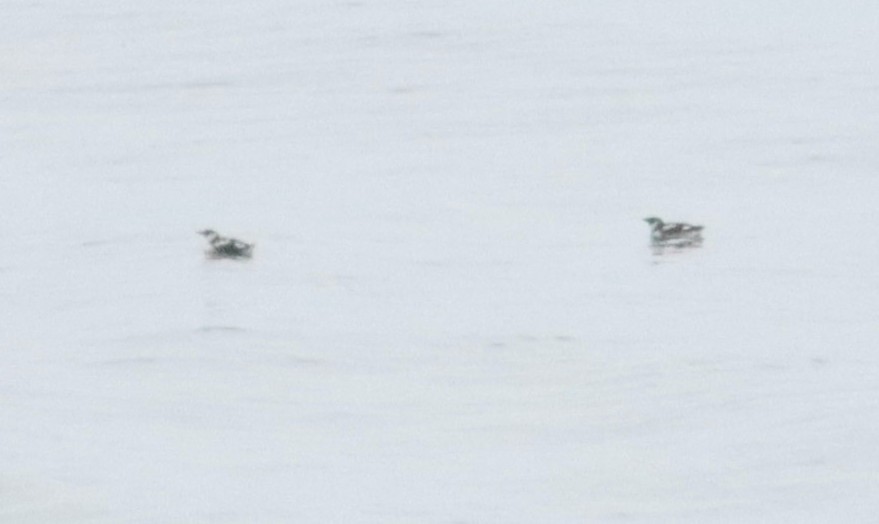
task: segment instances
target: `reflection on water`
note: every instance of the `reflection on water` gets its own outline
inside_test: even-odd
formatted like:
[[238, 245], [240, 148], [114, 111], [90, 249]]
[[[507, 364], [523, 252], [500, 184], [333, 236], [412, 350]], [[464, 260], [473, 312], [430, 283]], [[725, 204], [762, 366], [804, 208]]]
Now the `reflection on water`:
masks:
[[656, 256], [673, 255], [701, 248], [703, 243], [702, 237], [690, 239], [679, 239], [662, 241], [653, 239], [650, 245], [652, 254]]

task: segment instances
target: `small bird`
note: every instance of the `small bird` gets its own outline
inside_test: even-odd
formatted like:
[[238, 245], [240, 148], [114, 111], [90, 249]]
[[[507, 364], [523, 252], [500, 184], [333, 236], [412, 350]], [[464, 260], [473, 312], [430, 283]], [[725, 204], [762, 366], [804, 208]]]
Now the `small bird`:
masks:
[[700, 225], [692, 225], [684, 223], [665, 223], [660, 219], [656, 217], [651, 217], [643, 219], [652, 227], [651, 236], [652, 242], [657, 245], [691, 246], [702, 242], [702, 238], [701, 234], [704, 227]]
[[210, 229], [205, 229], [197, 233], [207, 238], [211, 247], [206, 253], [210, 258], [231, 258], [236, 259], [247, 258], [251, 258], [254, 244], [249, 244], [233, 238], [227, 238]]

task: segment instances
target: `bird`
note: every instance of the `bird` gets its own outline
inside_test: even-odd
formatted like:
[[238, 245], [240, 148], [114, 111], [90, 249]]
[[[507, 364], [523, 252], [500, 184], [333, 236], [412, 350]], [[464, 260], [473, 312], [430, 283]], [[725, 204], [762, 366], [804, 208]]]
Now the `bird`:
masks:
[[652, 227], [651, 236], [652, 242], [656, 245], [690, 246], [701, 243], [704, 226], [681, 223], [665, 223], [660, 219], [656, 217], [651, 217], [643, 219]]
[[210, 244], [210, 248], [206, 253], [209, 258], [231, 258], [236, 259], [251, 258], [254, 246], [254, 244], [250, 244], [237, 239], [220, 236], [216, 231], [209, 229], [196, 232], [208, 240]]

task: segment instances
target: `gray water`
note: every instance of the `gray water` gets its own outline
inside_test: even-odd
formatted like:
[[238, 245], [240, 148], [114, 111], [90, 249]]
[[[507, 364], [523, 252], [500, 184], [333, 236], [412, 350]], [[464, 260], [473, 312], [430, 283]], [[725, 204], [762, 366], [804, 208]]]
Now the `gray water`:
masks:
[[[316, 2], [51, 2], [8, 2], [0, 8], [0, 201], [5, 249], [0, 265], [0, 522], [315, 522], [434, 523], [872, 521], [877, 502], [877, 281], [876, 207], [879, 124], [876, 7], [866, 2], [810, 2], [774, 7], [751, 1], [722, 5], [676, 0], [658, 5], [641, 2]], [[643, 217], [654, 215], [706, 225], [702, 248], [653, 252]], [[258, 244], [250, 262], [207, 260], [198, 230], [208, 227]]]

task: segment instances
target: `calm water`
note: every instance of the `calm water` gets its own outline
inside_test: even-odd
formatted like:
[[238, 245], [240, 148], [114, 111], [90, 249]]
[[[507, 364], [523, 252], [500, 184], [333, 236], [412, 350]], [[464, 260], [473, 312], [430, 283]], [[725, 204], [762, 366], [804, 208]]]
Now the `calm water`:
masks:
[[[2, 31], [0, 194], [8, 252], [0, 262], [0, 397], [5, 408], [0, 436], [0, 521], [19, 522], [684, 522], [799, 520], [866, 522], [875, 514], [876, 373], [877, 244], [869, 240], [876, 192], [877, 75], [872, 5], [809, 2], [791, 13], [752, 2], [719, 8], [681, 0], [657, 8], [637, 2], [560, 3], [552, 8], [519, 3], [300, 2], [294, 5], [265, 0], [243, 6], [194, 3], [12, 3], [0, 8]], [[700, 249], [651, 251], [645, 216], [704, 223], [706, 241]], [[247, 263], [204, 260], [198, 230], [207, 227], [257, 243], [255, 259]]]

